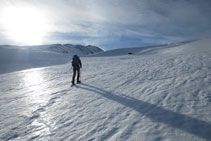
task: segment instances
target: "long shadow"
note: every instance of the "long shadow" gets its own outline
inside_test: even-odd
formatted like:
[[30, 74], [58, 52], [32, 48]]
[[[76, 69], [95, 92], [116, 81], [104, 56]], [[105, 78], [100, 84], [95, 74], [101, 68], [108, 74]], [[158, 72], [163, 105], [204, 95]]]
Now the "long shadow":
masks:
[[[205, 139], [211, 140], [211, 124], [207, 122], [194, 118], [188, 116], [183, 114], [177, 113], [149, 103], [144, 101], [135, 99], [129, 96], [124, 96], [126, 95], [121, 96], [99, 88], [86, 84], [80, 84], [83, 85], [78, 87], [82, 88], [82, 89], [94, 92], [108, 99], [112, 100], [130, 108], [151, 119], [152, 121], [157, 122], [163, 123], [170, 126], [184, 131]], [[82, 87], [82, 86], [86, 86], [87, 87]]]

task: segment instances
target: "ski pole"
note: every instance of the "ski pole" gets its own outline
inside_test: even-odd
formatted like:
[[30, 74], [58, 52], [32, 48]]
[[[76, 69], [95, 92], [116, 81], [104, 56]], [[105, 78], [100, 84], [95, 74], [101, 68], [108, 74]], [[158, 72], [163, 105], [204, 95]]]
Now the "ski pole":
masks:
[[80, 68], [80, 82], [81, 80], [82, 72], [82, 68]]
[[70, 71], [74, 69], [71, 68], [73, 68], [71, 65]]

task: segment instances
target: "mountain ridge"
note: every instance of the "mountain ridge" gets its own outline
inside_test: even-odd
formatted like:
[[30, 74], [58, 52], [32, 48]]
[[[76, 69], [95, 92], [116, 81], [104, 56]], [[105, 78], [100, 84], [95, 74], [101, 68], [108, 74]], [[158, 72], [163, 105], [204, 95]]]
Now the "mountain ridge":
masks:
[[78, 54], [81, 57], [100, 52], [104, 51], [98, 47], [89, 45], [87, 46], [80, 45], [64, 44], [66, 45], [60, 44], [51, 44], [49, 45], [29, 46], [22, 46], [2, 45], [0, 47], [0, 74], [23, 70], [26, 69], [41, 67], [56, 65], [62, 64], [66, 63], [71, 60], [71, 59], [74, 54]]
[[47, 44], [45, 45], [40, 45], [28, 46], [24, 46], [8, 45], [0, 45], [0, 48], [17, 49], [23, 49], [38, 50], [54, 52], [58, 53], [69, 54], [74, 55], [72, 54], [77, 54], [81, 56], [97, 53], [105, 51], [103, 50], [99, 47], [92, 45], [85, 45], [75, 44], [77, 45], [71, 44]]

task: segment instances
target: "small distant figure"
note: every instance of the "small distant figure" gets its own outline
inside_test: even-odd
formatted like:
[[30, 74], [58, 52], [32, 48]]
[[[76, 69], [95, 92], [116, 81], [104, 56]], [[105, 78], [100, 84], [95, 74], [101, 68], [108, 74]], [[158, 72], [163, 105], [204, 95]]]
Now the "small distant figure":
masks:
[[72, 85], [75, 85], [75, 78], [77, 72], [77, 84], [81, 83], [80, 78], [80, 68], [82, 68], [82, 64], [80, 59], [78, 55], [74, 55], [72, 59], [73, 74], [72, 81]]

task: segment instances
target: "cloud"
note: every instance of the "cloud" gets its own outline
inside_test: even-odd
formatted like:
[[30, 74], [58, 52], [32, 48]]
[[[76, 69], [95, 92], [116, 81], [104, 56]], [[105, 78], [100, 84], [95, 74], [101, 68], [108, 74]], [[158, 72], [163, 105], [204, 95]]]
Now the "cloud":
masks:
[[4, 8], [9, 5], [18, 6], [22, 6], [22, 5], [36, 8], [43, 12], [47, 18], [48, 22], [48, 34], [45, 38], [45, 42], [52, 43], [58, 42], [62, 43], [65, 42], [87, 44], [94, 44], [106, 48], [128, 47], [133, 46], [140, 46], [176, 42], [211, 36], [211, 19], [210, 15], [211, 11], [211, 2], [207, 0], [200, 1], [196, 0], [151, 0], [50, 0], [52, 1], [46, 0], [3, 0], [0, 5], [0, 8]]

